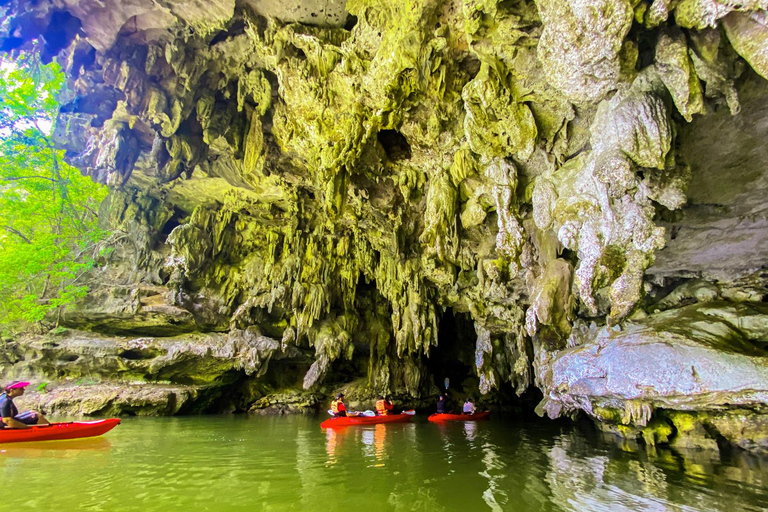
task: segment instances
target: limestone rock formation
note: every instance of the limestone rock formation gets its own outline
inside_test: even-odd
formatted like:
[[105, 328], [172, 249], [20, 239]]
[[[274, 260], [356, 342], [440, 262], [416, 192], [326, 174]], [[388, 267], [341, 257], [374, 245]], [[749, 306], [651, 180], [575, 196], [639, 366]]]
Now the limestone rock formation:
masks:
[[[629, 325], [623, 330], [601, 329], [582, 345], [545, 356], [536, 363], [541, 385], [547, 389], [547, 398], [541, 407], [553, 418], [570, 410], [582, 410], [598, 420], [630, 430], [634, 426], [655, 445], [652, 433], [667, 423], [670, 434], [675, 423], [674, 413], [670, 419], [663, 411], [695, 411], [700, 415], [722, 418], [738, 413], [745, 417], [742, 424], [762, 423], [768, 397], [768, 353], [763, 347], [755, 346], [751, 340], [766, 338], [768, 324], [768, 309], [761, 305], [735, 305], [714, 301], [666, 311]], [[738, 443], [753, 445], [752, 449], [768, 453], [768, 438], [758, 431], [752, 440], [746, 431], [739, 436]], [[715, 429], [726, 438], [734, 437], [731, 433], [722, 433]]]
[[[89, 276], [89, 297], [59, 315], [63, 326], [80, 330], [58, 341], [16, 339], [6, 343], [2, 376], [32, 374], [53, 384], [46, 408], [64, 408], [89, 395], [82, 412], [170, 413], [260, 409], [291, 411], [314, 407], [336, 388], [353, 389], [356, 401], [389, 392], [402, 400], [427, 400], [448, 376], [458, 393], [482, 392], [489, 403], [511, 402], [514, 395], [543, 396], [540, 408], [551, 416], [584, 414], [611, 432], [649, 442], [706, 445], [724, 441], [752, 450], [766, 450], [768, 393], [763, 302], [768, 288], [765, 204], [768, 120], [766, 1], [686, 0], [355, 0], [341, 1], [43, 0], [33, 3], [12, 0], [1, 5], [0, 50], [14, 51], [36, 40], [44, 58], [59, 60], [70, 80], [54, 135], [70, 162], [111, 189], [100, 213], [112, 250]], [[72, 385], [98, 375], [90, 391]]]

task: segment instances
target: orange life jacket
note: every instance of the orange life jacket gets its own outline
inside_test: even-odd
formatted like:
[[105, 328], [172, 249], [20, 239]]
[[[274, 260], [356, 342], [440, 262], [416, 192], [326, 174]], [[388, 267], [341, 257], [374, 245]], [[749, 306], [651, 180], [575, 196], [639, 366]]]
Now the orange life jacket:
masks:
[[337, 414], [341, 411], [346, 411], [346, 409], [344, 405], [342, 400], [334, 400], [331, 404], [331, 410], [333, 414]]
[[393, 405], [388, 403], [386, 400], [382, 399], [376, 402], [376, 409], [378, 414], [381, 415], [387, 415], [389, 412], [393, 407]]

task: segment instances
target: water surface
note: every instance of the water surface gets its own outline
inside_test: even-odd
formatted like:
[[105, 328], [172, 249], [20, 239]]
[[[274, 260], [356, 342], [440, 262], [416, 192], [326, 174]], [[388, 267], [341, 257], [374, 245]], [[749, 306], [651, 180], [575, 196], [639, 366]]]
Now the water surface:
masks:
[[547, 423], [529, 423], [500, 419], [477, 423], [434, 425], [417, 416], [415, 423], [371, 426], [322, 431], [318, 426], [322, 418], [298, 416], [274, 417], [217, 416], [174, 418], [129, 418], [105, 437], [82, 440], [0, 445], [0, 510], [171, 511], [329, 511], [357, 509], [369, 511], [586, 511], [762, 511], [768, 509], [768, 460], [738, 453], [723, 460], [716, 452], [637, 448], [588, 435], [573, 427]]

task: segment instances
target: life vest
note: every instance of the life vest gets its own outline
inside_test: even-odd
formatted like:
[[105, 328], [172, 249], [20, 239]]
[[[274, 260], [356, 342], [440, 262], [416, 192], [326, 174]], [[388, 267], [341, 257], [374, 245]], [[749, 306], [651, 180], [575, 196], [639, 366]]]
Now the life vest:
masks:
[[334, 400], [331, 404], [331, 410], [334, 415], [338, 414], [341, 411], [346, 411], [346, 409], [344, 405], [342, 400]]
[[392, 404], [388, 404], [386, 400], [382, 399], [376, 402], [376, 409], [378, 414], [381, 415], [386, 415], [390, 412], [388, 411], [393, 408]]

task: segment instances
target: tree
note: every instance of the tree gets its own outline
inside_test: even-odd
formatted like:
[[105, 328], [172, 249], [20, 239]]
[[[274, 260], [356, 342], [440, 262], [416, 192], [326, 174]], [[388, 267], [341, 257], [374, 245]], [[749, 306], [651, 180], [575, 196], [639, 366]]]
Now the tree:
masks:
[[106, 195], [106, 189], [64, 162], [63, 151], [54, 148], [48, 134], [58, 112], [58, 97], [64, 86], [64, 76], [57, 64], [42, 65], [35, 51], [19, 55], [15, 60], [0, 57], [0, 322], [38, 322], [86, 294], [87, 286], [82, 282], [85, 272], [94, 264], [100, 241], [105, 235], [97, 226], [97, 207]]

